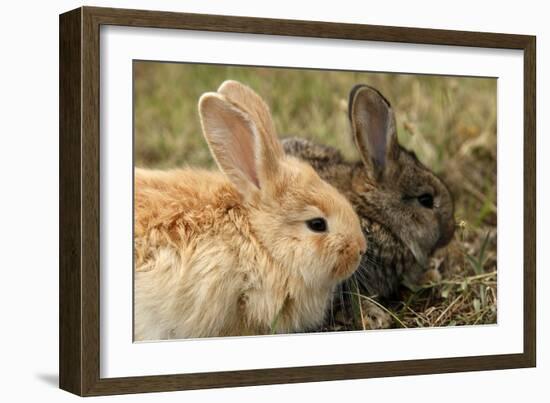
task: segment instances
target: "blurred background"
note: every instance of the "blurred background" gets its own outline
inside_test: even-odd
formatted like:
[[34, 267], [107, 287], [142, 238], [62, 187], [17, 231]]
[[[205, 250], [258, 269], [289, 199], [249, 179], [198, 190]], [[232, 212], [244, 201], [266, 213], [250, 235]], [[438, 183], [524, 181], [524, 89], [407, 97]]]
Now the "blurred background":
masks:
[[436, 278], [424, 285], [404, 290], [400, 300], [386, 306], [393, 327], [415, 327], [496, 323], [496, 226], [497, 222], [496, 191], [496, 147], [497, 79], [481, 78], [269, 68], [135, 61], [134, 66], [134, 106], [135, 164], [140, 167], [155, 168], [170, 168], [188, 166], [215, 167], [201, 132], [197, 103], [202, 93], [215, 90], [226, 79], [238, 80], [253, 88], [269, 104], [280, 137], [298, 136], [336, 147], [349, 159], [358, 158], [351, 136], [347, 114], [348, 93], [355, 84], [364, 83], [375, 87], [390, 101], [396, 114], [399, 141], [447, 183], [455, 199], [455, 217], [458, 225], [454, 241], [431, 260], [432, 268], [440, 272], [442, 277]]

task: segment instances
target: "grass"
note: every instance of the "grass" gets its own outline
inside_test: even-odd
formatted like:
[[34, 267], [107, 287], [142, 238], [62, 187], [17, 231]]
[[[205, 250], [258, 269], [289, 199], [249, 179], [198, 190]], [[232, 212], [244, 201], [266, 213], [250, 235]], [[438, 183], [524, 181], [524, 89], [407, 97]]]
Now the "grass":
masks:
[[[377, 307], [385, 312], [392, 327], [416, 327], [466, 325], [496, 323], [497, 277], [496, 248], [497, 203], [496, 196], [496, 79], [394, 74], [216, 66], [167, 63], [135, 62], [135, 165], [153, 168], [166, 168], [188, 166], [215, 167], [202, 136], [197, 111], [197, 101], [202, 93], [215, 90], [226, 79], [240, 80], [253, 88], [270, 104], [279, 136], [300, 136], [339, 148], [348, 159], [358, 158], [350, 135], [347, 117], [347, 95], [354, 84], [367, 83], [379, 89], [391, 103], [396, 113], [399, 140], [406, 147], [415, 151], [419, 159], [444, 179], [455, 198], [455, 218], [459, 224], [453, 242], [431, 259], [432, 277], [424, 285], [404, 287], [398, 300]], [[359, 301], [357, 312], [364, 327], [365, 314]]]

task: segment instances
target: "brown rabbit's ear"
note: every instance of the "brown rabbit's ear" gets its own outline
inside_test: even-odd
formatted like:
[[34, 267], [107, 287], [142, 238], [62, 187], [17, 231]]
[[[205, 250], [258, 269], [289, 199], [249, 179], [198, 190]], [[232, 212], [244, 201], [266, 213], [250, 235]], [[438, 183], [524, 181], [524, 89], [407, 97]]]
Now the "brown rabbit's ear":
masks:
[[285, 153], [277, 137], [275, 128], [269, 108], [261, 97], [249, 87], [237, 81], [231, 80], [227, 80], [222, 83], [217, 92], [225, 96], [230, 101], [246, 112], [254, 122], [259, 130], [263, 140], [267, 145], [266, 149], [271, 153], [277, 158], [282, 158]]
[[222, 95], [215, 93], [206, 93], [199, 99], [199, 110], [203, 132], [212, 154], [220, 168], [236, 186], [245, 197], [249, 197], [261, 188], [263, 182], [270, 179], [270, 175], [276, 174], [279, 161], [275, 157], [269, 150], [269, 145], [265, 143], [256, 124], [249, 114], [236, 105], [229, 101]]
[[399, 158], [399, 148], [397, 137], [395, 119], [391, 106], [387, 100], [375, 89], [366, 85], [356, 85], [350, 93], [349, 104], [349, 114], [354, 138], [362, 159], [366, 166], [374, 172], [375, 179], [381, 180], [384, 172], [391, 163]]

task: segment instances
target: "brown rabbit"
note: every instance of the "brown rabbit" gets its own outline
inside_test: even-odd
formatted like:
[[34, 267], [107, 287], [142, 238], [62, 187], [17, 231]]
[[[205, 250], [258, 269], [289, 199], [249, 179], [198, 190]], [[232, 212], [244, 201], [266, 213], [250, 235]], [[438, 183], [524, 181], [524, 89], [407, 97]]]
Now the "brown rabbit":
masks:
[[135, 317], [134, 338], [139, 340], [260, 334], [304, 331], [320, 326], [337, 284], [351, 275], [357, 267], [366, 245], [358, 218], [349, 202], [334, 188], [322, 180], [310, 165], [285, 154], [277, 137], [268, 107], [251, 89], [231, 80], [223, 84], [216, 93], [205, 93], [198, 103], [204, 135], [221, 172], [187, 169], [164, 171], [135, 169]]
[[344, 296], [357, 292], [369, 296], [392, 297], [403, 279], [414, 284], [424, 275], [429, 259], [435, 250], [446, 245], [454, 234], [453, 199], [444, 182], [418, 160], [414, 153], [405, 149], [398, 143], [394, 113], [388, 101], [375, 89], [366, 85], [356, 85], [350, 93], [348, 110], [353, 136], [361, 157], [360, 161], [349, 162], [345, 160], [337, 149], [296, 138], [285, 139], [282, 143], [287, 154], [299, 157], [312, 165], [321, 177], [333, 185], [349, 199], [359, 216], [368, 242], [368, 248], [355, 275], [343, 284], [337, 299], [342, 305], [349, 305]]

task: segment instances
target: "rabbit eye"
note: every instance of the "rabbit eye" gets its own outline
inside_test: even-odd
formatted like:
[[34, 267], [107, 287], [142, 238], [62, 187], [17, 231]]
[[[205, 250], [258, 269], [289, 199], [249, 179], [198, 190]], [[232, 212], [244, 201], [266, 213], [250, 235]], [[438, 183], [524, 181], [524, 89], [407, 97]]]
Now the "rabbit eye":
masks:
[[306, 221], [306, 224], [311, 231], [316, 232], [326, 232], [327, 230], [327, 223], [325, 219], [320, 217], [316, 218], [314, 218]]
[[419, 196], [418, 195], [418, 200], [420, 204], [424, 207], [429, 208], [433, 208], [433, 196], [430, 194], [426, 193]]

